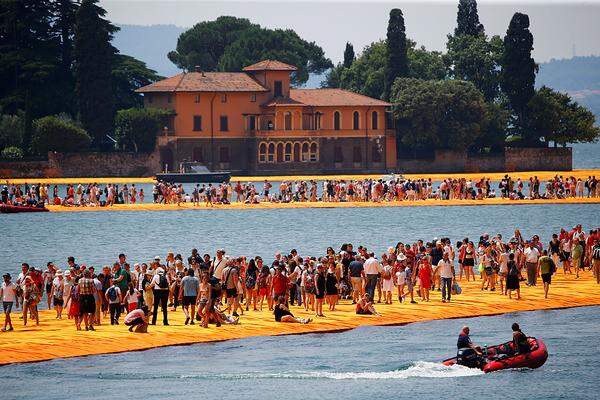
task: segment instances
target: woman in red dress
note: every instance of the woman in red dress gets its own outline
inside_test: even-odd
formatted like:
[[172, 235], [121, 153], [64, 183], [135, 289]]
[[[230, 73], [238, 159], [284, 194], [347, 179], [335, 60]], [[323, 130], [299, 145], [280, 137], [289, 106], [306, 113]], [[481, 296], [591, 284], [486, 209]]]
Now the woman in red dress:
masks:
[[[74, 285], [71, 289], [69, 296], [70, 302], [70, 306], [68, 315], [73, 318], [76, 326], [76, 330], [81, 330], [81, 322], [80, 307], [79, 290], [77, 280], [76, 280]], [[67, 304], [69, 301], [67, 299]]]
[[421, 293], [423, 300], [429, 302], [429, 293], [431, 286], [433, 271], [430, 263], [428, 258], [424, 257], [420, 262], [418, 275], [419, 275], [420, 284], [422, 293]]

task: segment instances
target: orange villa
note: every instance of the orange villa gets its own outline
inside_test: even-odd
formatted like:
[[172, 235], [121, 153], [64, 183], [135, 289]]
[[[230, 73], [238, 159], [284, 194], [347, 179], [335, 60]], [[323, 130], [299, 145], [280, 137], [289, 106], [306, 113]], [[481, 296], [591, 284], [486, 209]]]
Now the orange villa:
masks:
[[141, 88], [137, 91], [143, 95], [145, 107], [154, 107], [174, 110], [174, 115], [168, 119], [157, 141], [163, 169], [176, 170], [180, 162], [191, 161], [204, 163], [212, 170], [227, 170], [242, 174], [258, 174], [308, 172], [320, 173], [333, 172], [381, 172], [396, 169], [396, 140], [389, 116], [390, 103], [340, 89], [295, 89], [290, 87], [290, 75], [296, 71], [296, 67], [274, 60], [265, 60], [244, 68], [242, 72], [185, 72]]

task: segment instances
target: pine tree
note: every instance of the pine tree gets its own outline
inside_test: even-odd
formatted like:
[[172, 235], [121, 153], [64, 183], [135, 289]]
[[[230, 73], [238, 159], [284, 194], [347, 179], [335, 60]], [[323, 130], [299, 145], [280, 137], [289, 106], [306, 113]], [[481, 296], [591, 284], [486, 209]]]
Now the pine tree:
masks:
[[460, 0], [458, 5], [457, 22], [457, 26], [454, 33], [455, 36], [464, 35], [476, 36], [484, 33], [484, 28], [479, 19], [476, 0]]
[[387, 40], [386, 44], [387, 50], [385, 72], [385, 77], [384, 98], [389, 99], [391, 89], [396, 78], [401, 77], [408, 77], [407, 45], [404, 20], [402, 11], [399, 9], [391, 9], [387, 31]]
[[111, 44], [112, 35], [119, 29], [103, 18], [107, 12], [97, 4], [98, 0], [83, 0], [76, 14], [74, 55], [76, 78], [76, 91], [79, 115], [79, 119], [92, 138], [93, 147], [106, 147], [106, 135], [111, 134], [115, 115], [114, 90], [112, 82], [112, 68], [117, 50]]
[[347, 41], [344, 53], [344, 57], [343, 66], [346, 68], [350, 68], [355, 59], [355, 55], [353, 47], [353, 45]]
[[73, 0], [54, 0], [54, 22], [53, 26], [55, 33], [60, 43], [60, 61], [58, 73], [59, 77], [58, 84], [60, 88], [59, 96], [55, 101], [60, 102], [62, 111], [74, 117], [76, 110], [76, 105], [73, 101], [75, 88], [75, 80], [73, 64], [74, 36], [75, 23], [78, 6]]
[[501, 87], [508, 99], [515, 116], [515, 125], [517, 133], [521, 134], [526, 144], [535, 144], [535, 138], [527, 136], [527, 105], [534, 95], [535, 91], [534, 86], [537, 67], [531, 55], [533, 48], [533, 36], [529, 29], [530, 24], [528, 15], [520, 13], [515, 13], [510, 22], [504, 41], [504, 52], [502, 60]]

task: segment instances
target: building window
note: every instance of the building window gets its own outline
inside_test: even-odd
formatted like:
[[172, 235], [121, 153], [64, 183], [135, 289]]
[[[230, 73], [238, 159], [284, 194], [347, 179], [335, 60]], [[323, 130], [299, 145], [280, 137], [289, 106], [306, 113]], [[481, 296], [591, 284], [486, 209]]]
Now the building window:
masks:
[[256, 100], [257, 98], [255, 93], [252, 93], [250, 96], [250, 101], [252, 102], [256, 102]]
[[377, 130], [378, 128], [378, 113], [375, 111], [373, 111], [372, 114], [372, 128], [373, 130]]
[[194, 100], [195, 103], [200, 103], [200, 95], [198, 94], [196, 94]]
[[153, 103], [153, 95], [150, 93], [147, 94], [147, 99], [148, 103]]
[[309, 148], [309, 144], [305, 142], [305, 143], [302, 144], [302, 157], [301, 161], [304, 162], [308, 162], [310, 158]]
[[300, 160], [300, 143], [296, 142], [295, 144], [294, 142], [293, 155], [293, 161], [295, 162], [299, 162]]
[[229, 163], [230, 161], [229, 147], [220, 147], [219, 152], [219, 161], [222, 163]]
[[268, 148], [268, 155], [267, 160], [269, 163], [273, 163], [275, 159], [275, 147], [274, 143], [269, 143]]
[[353, 114], [353, 128], [354, 130], [358, 130], [360, 129], [359, 124], [359, 113], [358, 111], [354, 111]]
[[285, 130], [292, 130], [292, 113], [290, 112], [286, 112], [284, 115], [284, 124]]
[[354, 146], [353, 149], [353, 162], [356, 163], [361, 163], [362, 161], [362, 150], [360, 146]]
[[342, 148], [341, 146], [335, 146], [334, 149], [334, 162], [337, 163], [342, 163], [344, 160]]
[[220, 131], [228, 131], [228, 117], [226, 116], [220, 116]]
[[202, 116], [196, 115], [194, 116], [193, 117], [193, 131], [202, 131]]
[[282, 81], [275, 81], [274, 84], [274, 97], [282, 97], [283, 93], [282, 92]]
[[170, 103], [168, 104], [172, 103], [172, 96], [173, 95], [169, 94], [167, 96], [167, 103]]
[[318, 111], [315, 115], [315, 130], [320, 130], [321, 128], [321, 122], [322, 114], [319, 112]]
[[279, 143], [277, 144], [277, 148], [276, 159], [279, 164], [280, 163], [284, 161], [284, 147], [283, 143]]
[[379, 148], [377, 145], [373, 145], [371, 149], [372, 149], [372, 161], [377, 163], [382, 161], [381, 156], [381, 151], [380, 153]]
[[341, 128], [341, 116], [340, 112], [336, 111], [334, 113], [334, 130], [340, 130]]
[[259, 144], [259, 163], [265, 163], [267, 159], [267, 146], [264, 142]]
[[248, 117], [248, 129], [252, 131], [256, 130], [256, 116], [252, 115]]
[[310, 146], [310, 160], [311, 162], [315, 162], [318, 161], [318, 146], [316, 142], [312, 142]]
[[227, 94], [221, 94], [221, 103], [226, 103], [227, 101]]
[[194, 147], [193, 150], [193, 155], [192, 157], [194, 162], [202, 162], [204, 161], [203, 156], [203, 151], [202, 147]]
[[285, 144], [285, 148], [284, 161], [287, 162], [291, 162], [292, 160], [292, 145], [291, 143], [287, 143]]

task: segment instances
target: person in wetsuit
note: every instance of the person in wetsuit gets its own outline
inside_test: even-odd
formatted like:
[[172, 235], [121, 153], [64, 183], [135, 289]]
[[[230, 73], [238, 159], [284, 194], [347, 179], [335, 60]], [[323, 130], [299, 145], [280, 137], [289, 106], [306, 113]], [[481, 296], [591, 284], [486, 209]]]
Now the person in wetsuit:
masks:
[[513, 339], [513, 343], [516, 354], [520, 354], [529, 353], [531, 350], [527, 337], [521, 330], [517, 323], [512, 323]]

